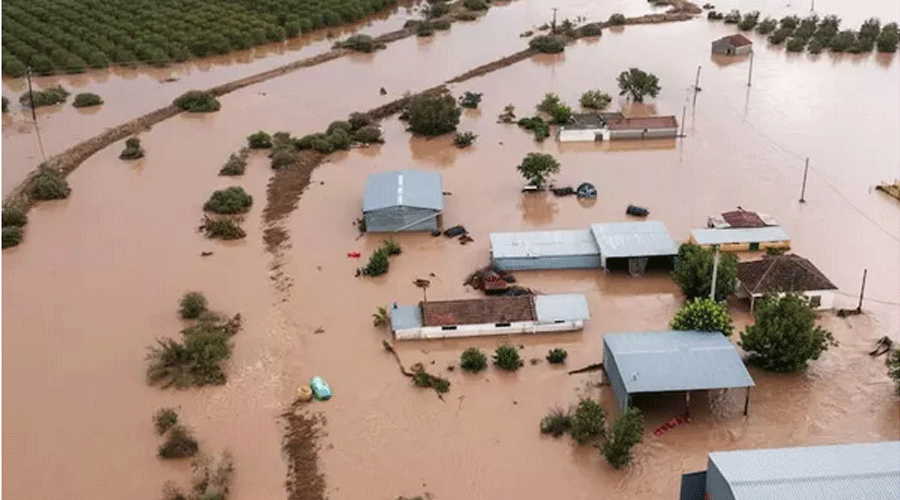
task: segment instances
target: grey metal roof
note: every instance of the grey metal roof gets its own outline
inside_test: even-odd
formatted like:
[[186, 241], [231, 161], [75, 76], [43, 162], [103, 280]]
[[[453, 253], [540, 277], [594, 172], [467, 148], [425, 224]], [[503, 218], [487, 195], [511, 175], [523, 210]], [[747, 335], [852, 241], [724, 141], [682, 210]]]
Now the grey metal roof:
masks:
[[490, 233], [492, 257], [496, 259], [509, 258], [556, 256], [575, 255], [596, 255], [601, 251], [589, 230], [557, 230], [553, 231]]
[[585, 320], [590, 319], [590, 315], [587, 301], [584, 295], [580, 294], [556, 294], [552, 295], [537, 295], [534, 297], [537, 320], [540, 323], [551, 323], [558, 320], [567, 321]]
[[443, 199], [440, 173], [410, 170], [400, 170], [371, 174], [366, 181], [363, 210], [365, 212], [396, 206], [406, 206], [438, 210], [443, 210]]
[[900, 500], [900, 441], [887, 442], [730, 451], [709, 453], [709, 461], [714, 464], [730, 486], [735, 500], [818, 500], [822, 499], [835, 500], [867, 499], [872, 500]]
[[721, 333], [688, 331], [663, 331], [638, 333], [608, 334], [604, 336], [604, 343], [613, 357], [628, 394], [635, 393], [717, 389], [755, 386], [753, 381], [732, 343]]
[[639, 222], [607, 223], [590, 225], [592, 232], [603, 258], [656, 256], [665, 255], [677, 255], [678, 247], [669, 234], [664, 224], [658, 221], [643, 221]]
[[746, 228], [696, 229], [691, 231], [694, 240], [701, 245], [713, 245], [743, 243], [778, 241], [789, 240], [789, 236], [781, 226], [766, 226], [768, 227]]
[[409, 305], [396, 305], [390, 310], [391, 330], [402, 330], [422, 327], [422, 319], [421, 310], [418, 305], [413, 306]]

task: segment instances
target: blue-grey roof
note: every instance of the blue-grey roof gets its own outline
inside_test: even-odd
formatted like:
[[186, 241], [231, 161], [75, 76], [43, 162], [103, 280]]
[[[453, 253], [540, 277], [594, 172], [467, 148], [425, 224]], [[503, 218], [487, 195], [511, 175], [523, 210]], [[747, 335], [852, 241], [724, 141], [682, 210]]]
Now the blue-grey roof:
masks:
[[410, 170], [400, 170], [383, 172], [369, 175], [366, 183], [363, 207], [363, 212], [367, 212], [395, 206], [405, 206], [437, 210], [443, 210], [443, 199], [440, 173]]
[[735, 500], [852, 500], [860, 499], [875, 500], [900, 500], [900, 441], [886, 442], [715, 452], [709, 454], [709, 461], [714, 464], [731, 488]]
[[669, 234], [664, 224], [658, 221], [642, 221], [640, 222], [631, 222], [592, 224], [591, 230], [599, 248], [603, 258], [634, 257], [674, 255], [678, 254], [678, 247]]
[[508, 258], [583, 255], [595, 255], [599, 254], [599, 249], [590, 231], [586, 230], [565, 230], [521, 232], [490, 233], [491, 251], [493, 258], [497, 259]]
[[604, 336], [604, 344], [614, 359], [627, 393], [658, 392], [718, 389], [751, 386], [755, 385], [733, 344], [721, 333], [688, 331], [663, 331], [655, 332], [608, 334]]
[[699, 245], [718, 245], [722, 244], [757, 243], [775, 241], [782, 241], [789, 240], [789, 236], [781, 226], [765, 226], [767, 227], [746, 228], [696, 229], [691, 231], [692, 237]]
[[535, 295], [535, 306], [537, 321], [540, 323], [551, 323], [558, 320], [569, 321], [585, 320], [590, 319], [590, 315], [587, 301], [584, 295], [580, 294], [557, 294], [553, 295]]
[[418, 305], [395, 305], [390, 311], [391, 327], [393, 331], [400, 330], [418, 328], [422, 327], [422, 321], [421, 310]]

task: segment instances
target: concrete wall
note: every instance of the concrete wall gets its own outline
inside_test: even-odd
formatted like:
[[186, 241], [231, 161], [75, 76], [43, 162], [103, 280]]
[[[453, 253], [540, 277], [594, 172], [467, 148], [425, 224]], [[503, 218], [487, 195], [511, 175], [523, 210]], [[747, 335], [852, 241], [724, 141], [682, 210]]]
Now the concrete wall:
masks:
[[613, 130], [609, 131], [610, 140], [625, 139], [640, 139], [663, 138], [672, 138], [677, 136], [678, 128], [667, 128], [663, 129], [651, 129], [629, 130]]
[[[721, 251], [728, 252], [743, 252], [750, 251], [750, 242], [746, 242], [742, 243], [728, 243], [719, 245]], [[790, 250], [790, 240], [779, 240], [781, 241], [759, 242], [759, 250], [765, 250], [769, 248]], [[696, 245], [697, 243], [692, 234], [689, 240], [689, 242]], [[712, 248], [712, 245], [698, 245], [704, 248]]]
[[708, 460], [706, 479], [706, 500], [735, 500], [730, 487], [717, 469], [712, 461]]
[[559, 142], [593, 142], [597, 140], [597, 135], [602, 133], [602, 129], [571, 129], [569, 130], [560, 130], [558, 136]]
[[605, 372], [621, 409], [625, 409], [628, 404], [628, 395], [626, 391], [625, 386], [613, 357], [609, 351], [605, 341], [603, 347], [603, 364]]
[[400, 228], [410, 224], [414, 225], [402, 230], [405, 232], [420, 231], [431, 231], [439, 229], [439, 217], [435, 216], [423, 221], [427, 217], [437, 214], [435, 210], [401, 206], [396, 206], [368, 212], [364, 214], [366, 226], [366, 232], [393, 232]]
[[413, 328], [393, 331], [394, 337], [398, 340], [433, 339], [479, 336], [540, 333], [569, 331], [582, 329], [584, 325], [583, 319], [575, 321], [563, 321], [554, 323], [520, 322], [511, 323], [507, 326], [500, 326], [488, 323], [484, 324], [458, 325], [451, 329], [439, 326]]
[[500, 269], [508, 271], [531, 270], [562, 269], [578, 269], [601, 268], [601, 261], [599, 253], [589, 255], [553, 256], [504, 258], [492, 259], [493, 263]]

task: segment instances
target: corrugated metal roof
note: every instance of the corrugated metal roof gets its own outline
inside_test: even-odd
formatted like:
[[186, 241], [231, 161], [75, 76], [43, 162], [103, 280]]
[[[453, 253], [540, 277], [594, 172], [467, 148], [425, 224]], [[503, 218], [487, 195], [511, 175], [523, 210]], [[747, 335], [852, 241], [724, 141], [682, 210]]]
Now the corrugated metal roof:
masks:
[[367, 179], [363, 204], [363, 212], [395, 206], [406, 206], [438, 210], [443, 210], [443, 199], [440, 173], [410, 170], [400, 170], [371, 174]]
[[390, 317], [392, 330], [400, 330], [418, 328], [422, 327], [422, 321], [421, 310], [419, 306], [401, 305], [397, 305], [390, 310]]
[[691, 231], [692, 236], [697, 243], [701, 245], [713, 245], [743, 243], [757, 243], [773, 241], [782, 241], [789, 240], [789, 237], [781, 226], [766, 226], [768, 227], [746, 228], [696, 229]]
[[604, 336], [604, 343], [612, 355], [628, 393], [655, 392], [718, 389], [751, 386], [755, 385], [733, 345], [724, 335], [717, 333], [689, 331], [663, 331], [638, 333], [608, 334]]
[[590, 318], [587, 300], [583, 294], [556, 294], [554, 295], [538, 295], [534, 296], [537, 321], [551, 323], [559, 320], [566, 321], [586, 320]]
[[741, 450], [709, 453], [709, 458], [731, 487], [735, 500], [822, 500], [854, 500], [858, 499], [877, 500], [900, 500], [900, 441], [749, 450]]
[[490, 233], [492, 255], [494, 259], [511, 258], [556, 256], [577, 255], [594, 255], [599, 254], [600, 250], [590, 230], [559, 230], [555, 231], [513, 232], [505, 233]]
[[664, 224], [658, 221], [643, 221], [641, 222], [632, 222], [592, 224], [591, 230], [603, 258], [634, 257], [670, 255], [677, 255], [678, 247], [669, 234]]

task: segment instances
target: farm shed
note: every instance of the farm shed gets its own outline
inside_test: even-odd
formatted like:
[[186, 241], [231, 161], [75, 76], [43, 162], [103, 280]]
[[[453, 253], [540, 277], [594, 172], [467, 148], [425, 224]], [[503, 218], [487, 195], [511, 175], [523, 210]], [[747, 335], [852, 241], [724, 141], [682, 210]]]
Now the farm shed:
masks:
[[644, 272], [651, 257], [663, 260], [670, 264], [674, 261], [675, 256], [678, 252], [678, 247], [669, 234], [664, 224], [658, 221], [632, 222], [592, 224], [590, 228], [600, 252], [601, 266], [607, 269], [619, 263], [626, 263], [630, 274], [639, 274]]
[[742, 55], [750, 53], [752, 49], [752, 42], [741, 34], [734, 34], [719, 39], [712, 42], [711, 46], [712, 54], [719, 55]]
[[599, 268], [601, 265], [599, 248], [590, 230], [567, 230], [497, 233], [490, 233], [491, 259], [495, 266], [504, 271], [555, 269]]
[[690, 391], [735, 388], [748, 388], [744, 411], [747, 414], [749, 399], [749, 388], [755, 385], [732, 343], [722, 333], [689, 331], [664, 331], [658, 332], [608, 334], [603, 337], [603, 366], [617, 400], [623, 409], [629, 406], [633, 393], [685, 392], [688, 409]]
[[723, 251], [735, 252], [764, 250], [769, 248], [778, 249], [790, 249], [790, 238], [781, 226], [765, 226], [767, 227], [710, 229], [696, 229], [691, 231], [690, 243], [706, 248], [717, 246]]
[[391, 329], [397, 340], [445, 338], [568, 331], [583, 329], [584, 321], [590, 318], [586, 297], [580, 294], [558, 294], [554, 295], [537, 295], [422, 302], [414, 306], [393, 304], [391, 311]]
[[683, 475], [680, 500], [854, 500], [858, 499], [895, 500], [900, 496], [900, 441], [881, 442], [712, 452], [708, 455], [707, 470]]
[[678, 123], [675, 116], [660, 116], [627, 118], [610, 122], [604, 135], [604, 139], [608, 140], [623, 139], [641, 139], [664, 138], [675, 138], [678, 134]]
[[437, 173], [411, 170], [398, 170], [371, 174], [366, 181], [363, 208], [366, 232], [433, 231], [440, 228], [439, 218], [443, 209], [443, 201], [441, 176]]
[[812, 307], [822, 310], [833, 308], [834, 294], [837, 287], [807, 259], [793, 254], [784, 255], [765, 255], [762, 259], [738, 263], [737, 267], [738, 291], [736, 295], [741, 298], [750, 298], [752, 313], [756, 299], [768, 294], [782, 294], [788, 292], [798, 292], [808, 297]]
[[572, 122], [559, 126], [558, 139], [561, 142], [574, 142], [579, 141], [592, 142], [598, 140], [602, 140], [608, 123], [624, 119], [624, 116], [618, 112], [610, 112], [608, 113], [594, 113], [576, 114], [572, 116]]

